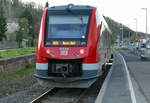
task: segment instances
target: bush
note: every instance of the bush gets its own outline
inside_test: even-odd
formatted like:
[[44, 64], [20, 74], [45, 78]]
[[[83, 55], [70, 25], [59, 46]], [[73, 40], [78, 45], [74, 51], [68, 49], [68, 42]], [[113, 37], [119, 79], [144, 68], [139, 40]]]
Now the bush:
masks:
[[0, 58], [2, 58], [2, 54], [0, 52]]

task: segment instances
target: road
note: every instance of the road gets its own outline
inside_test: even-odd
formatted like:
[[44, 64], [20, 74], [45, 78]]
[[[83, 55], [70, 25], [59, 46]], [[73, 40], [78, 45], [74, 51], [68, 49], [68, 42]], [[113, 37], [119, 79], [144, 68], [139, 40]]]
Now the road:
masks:
[[135, 94], [137, 102], [138, 103], [150, 103], [150, 60], [141, 61], [139, 56], [134, 55], [133, 53], [128, 50], [121, 50], [120, 52], [123, 56], [127, 64], [128, 69], [130, 73], [131, 78], [134, 89]]

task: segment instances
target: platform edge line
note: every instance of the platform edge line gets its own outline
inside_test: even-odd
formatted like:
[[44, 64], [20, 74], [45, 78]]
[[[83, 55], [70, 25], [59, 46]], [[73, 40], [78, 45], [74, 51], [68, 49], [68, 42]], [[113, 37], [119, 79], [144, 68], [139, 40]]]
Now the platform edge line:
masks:
[[130, 76], [128, 68], [125, 60], [123, 56], [119, 53], [119, 54], [122, 58], [124, 63], [126, 72], [129, 85], [129, 88], [131, 96], [132, 103], [137, 103], [135, 93], [133, 87], [132, 81], [131, 80], [131, 76]]

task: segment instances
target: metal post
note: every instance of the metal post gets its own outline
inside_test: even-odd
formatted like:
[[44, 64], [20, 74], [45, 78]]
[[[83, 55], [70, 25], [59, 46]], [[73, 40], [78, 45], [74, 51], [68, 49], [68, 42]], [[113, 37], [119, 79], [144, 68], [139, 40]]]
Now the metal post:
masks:
[[136, 38], [138, 36], [137, 33], [137, 29], [138, 23], [137, 25], [138, 21], [136, 17]]
[[141, 9], [146, 10], [146, 43], [148, 39], [147, 30], [147, 8], [143, 8]]
[[137, 36], [137, 18], [134, 18], [134, 19], [136, 22], [136, 38]]
[[136, 39], [135, 50], [134, 49], [136, 56], [138, 53], [138, 46], [137, 42], [138, 44], [137, 39], [137, 18], [134, 18], [134, 19], [136, 22], [136, 27], [135, 25], [136, 29]]
[[123, 23], [122, 25], [122, 44], [124, 39], [123, 32]]
[[122, 30], [121, 38], [122, 40], [122, 45], [123, 43], [123, 38], [124, 40], [123, 31], [123, 25], [122, 23], [122, 28], [119, 29]]
[[130, 34], [130, 29], [129, 31], [128, 37], [129, 43], [131, 41]]
[[146, 42], [148, 39], [147, 28], [147, 7], [146, 10]]

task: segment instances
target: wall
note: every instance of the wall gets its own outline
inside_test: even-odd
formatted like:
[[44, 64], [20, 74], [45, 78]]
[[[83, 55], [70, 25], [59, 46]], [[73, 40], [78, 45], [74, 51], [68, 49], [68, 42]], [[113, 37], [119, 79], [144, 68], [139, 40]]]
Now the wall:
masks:
[[0, 59], [0, 74], [5, 74], [9, 73], [16, 72], [22, 69], [28, 68], [35, 65], [36, 58], [36, 54], [31, 54], [29, 55], [28, 55], [16, 57], [11, 58], [7, 59]]

